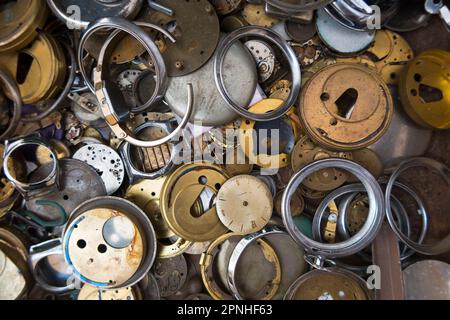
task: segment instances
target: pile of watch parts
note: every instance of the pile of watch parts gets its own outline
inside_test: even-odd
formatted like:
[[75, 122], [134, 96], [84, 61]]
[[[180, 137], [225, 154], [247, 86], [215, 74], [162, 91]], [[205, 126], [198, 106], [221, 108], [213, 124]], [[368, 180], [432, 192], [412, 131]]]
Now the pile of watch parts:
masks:
[[[0, 299], [77, 299], [81, 300], [226, 299], [375, 299], [378, 286], [367, 286], [370, 267], [378, 263], [376, 258], [395, 259], [402, 269], [405, 299], [449, 298], [449, 264], [434, 259], [450, 249], [450, 236], [436, 238], [431, 226], [450, 224], [431, 215], [421, 186], [430, 174], [439, 183], [431, 192], [449, 198], [450, 169], [437, 160], [423, 157], [434, 131], [450, 128], [450, 52], [437, 48], [415, 54], [401, 33], [427, 27], [429, 19], [438, 19], [443, 34], [449, 30], [449, 8], [440, 1], [273, 0], [119, 1], [19, 0], [0, 3], [0, 129], [2, 166], [0, 192]], [[393, 250], [375, 249], [374, 242], [385, 237], [384, 226], [395, 239]]]

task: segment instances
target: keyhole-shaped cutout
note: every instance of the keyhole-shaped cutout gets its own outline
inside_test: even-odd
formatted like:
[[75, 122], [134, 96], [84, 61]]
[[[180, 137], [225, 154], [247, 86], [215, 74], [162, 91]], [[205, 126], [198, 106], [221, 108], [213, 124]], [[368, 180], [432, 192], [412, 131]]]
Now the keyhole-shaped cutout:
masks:
[[16, 79], [19, 85], [22, 85], [26, 80], [29, 73], [31, 69], [32, 64], [34, 60], [34, 58], [30, 55], [24, 52], [20, 52], [18, 58], [17, 68], [16, 73]]
[[337, 107], [337, 112], [339, 116], [346, 119], [350, 119], [354, 110], [355, 105], [358, 98], [358, 92], [357, 90], [353, 88], [348, 88], [335, 102], [335, 103]]
[[426, 103], [428, 103], [440, 101], [443, 99], [443, 94], [441, 90], [440, 89], [429, 86], [423, 84], [419, 84], [419, 95], [423, 100]]

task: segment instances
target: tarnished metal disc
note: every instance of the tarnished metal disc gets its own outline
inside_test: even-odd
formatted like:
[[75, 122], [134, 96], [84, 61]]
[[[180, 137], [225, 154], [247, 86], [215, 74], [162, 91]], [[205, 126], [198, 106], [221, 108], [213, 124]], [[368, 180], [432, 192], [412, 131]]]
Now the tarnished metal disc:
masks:
[[370, 298], [365, 281], [354, 274], [345, 270], [337, 268], [329, 268], [329, 271], [324, 271], [316, 269], [305, 274], [296, 280], [291, 286], [286, 293], [285, 300], [369, 300]]
[[[204, 126], [220, 126], [231, 122], [238, 118], [238, 114], [232, 110], [221, 96], [214, 81], [214, 60], [212, 57], [207, 63], [193, 73], [183, 76], [169, 78], [169, 85], [165, 95], [165, 99], [174, 113], [181, 117], [185, 115], [187, 96], [186, 87], [190, 82], [193, 86], [194, 100], [194, 110], [191, 118], [191, 122], [196, 122]], [[240, 105], [249, 105], [255, 93], [258, 77], [256, 66], [253, 57], [241, 43], [236, 42], [230, 48], [225, 58], [223, 74], [226, 87], [236, 102]]]
[[255, 232], [263, 228], [269, 222], [273, 209], [273, 203], [272, 196], [268, 187], [259, 179], [250, 175], [239, 175], [227, 180], [222, 186], [218, 192], [216, 206], [219, 218], [225, 226], [234, 232], [242, 234], [247, 234]]
[[[307, 165], [317, 160], [328, 158], [337, 158], [352, 159], [352, 154], [348, 152], [336, 152], [327, 150], [313, 143], [313, 142], [308, 136], [303, 136], [296, 144], [292, 153], [291, 160], [291, 165], [294, 172], [297, 172]], [[317, 171], [305, 179], [303, 183], [306, 187], [318, 191], [329, 191], [337, 188], [346, 182], [348, 177], [347, 172], [333, 168], [328, 168]]]
[[242, 14], [243, 18], [251, 25], [259, 26], [267, 28], [273, 27], [279, 20], [270, 16], [266, 14], [264, 9], [264, 5], [254, 4], [247, 3], [243, 9]]
[[186, 260], [182, 254], [174, 258], [164, 259], [157, 258], [152, 269], [157, 282], [160, 289], [160, 293], [161, 297], [167, 297], [173, 295], [182, 288], [186, 281], [188, 271], [187, 266]]
[[125, 198], [131, 201], [143, 209], [155, 228], [155, 231], [158, 239], [170, 238], [175, 235], [164, 220], [161, 213], [160, 202], [161, 190], [165, 180], [165, 176], [154, 180], [144, 179], [135, 184], [130, 186], [126, 191]]
[[280, 262], [282, 275], [279, 288], [273, 299], [282, 299], [288, 289], [293, 282], [304, 273], [308, 270], [308, 266], [304, 258], [305, 253], [304, 249], [297, 244], [295, 242], [288, 234], [284, 233], [285, 234], [271, 234], [264, 237], [264, 240], [273, 248], [277, 255]]
[[154, 275], [150, 272], [149, 271], [145, 277], [138, 283], [139, 290], [142, 296], [143, 301], [144, 300], [160, 300], [161, 296], [160, 295], [160, 290], [158, 284]]
[[73, 156], [74, 159], [77, 159], [86, 163], [93, 167], [97, 172], [103, 181], [105, 185], [108, 195], [115, 193], [120, 187], [124, 179], [125, 174], [123, 162], [122, 160], [116, 151], [110, 147], [102, 144], [89, 144], [80, 148]]
[[218, 18], [213, 6], [206, 0], [184, 1], [158, 0], [158, 3], [173, 10], [175, 15], [171, 16], [145, 8], [140, 16], [149, 15], [148, 21], [168, 29], [176, 39], [175, 43], [166, 40], [166, 49], [163, 54], [169, 76], [174, 77], [185, 75], [190, 73], [198, 69], [205, 64], [212, 55], [218, 43], [220, 27]]
[[424, 1], [420, 0], [409, 0], [407, 1], [400, 1], [400, 7], [395, 16], [389, 20], [385, 26], [388, 29], [399, 32], [409, 32], [426, 26], [432, 17], [429, 13], [425, 11]]
[[56, 92], [59, 86], [62, 86], [66, 72], [64, 55], [61, 49], [51, 35], [41, 31], [38, 35], [35, 41], [32, 42], [30, 46], [16, 52], [7, 53], [0, 56], [0, 65], [10, 72], [10, 73], [17, 82], [24, 104], [33, 104], [41, 100], [51, 98]]
[[450, 278], [450, 265], [444, 262], [433, 260], [425, 260], [414, 263], [403, 270], [403, 282], [405, 291], [406, 299], [411, 300], [450, 300], [450, 290], [449, 286]]
[[238, 262], [234, 270], [235, 276], [235, 285], [240, 294], [243, 299], [254, 300], [269, 300], [273, 298], [278, 291], [281, 278], [281, 267], [279, 258], [273, 247], [264, 239], [258, 239], [249, 245], [241, 254]]
[[[102, 179], [92, 167], [82, 161], [74, 159], [59, 159], [61, 188], [58, 192], [50, 193], [38, 198], [34, 198], [26, 202], [26, 208], [50, 220], [54, 220], [60, 218], [61, 214], [58, 206], [62, 206], [68, 216], [78, 205], [87, 200], [96, 197], [106, 195], [106, 189]], [[54, 164], [52, 162], [38, 168], [30, 177], [30, 181], [40, 181], [47, 177]]]
[[292, 40], [302, 43], [312, 38], [316, 33], [317, 32], [315, 23], [314, 22], [307, 24], [303, 24], [290, 20], [285, 20], [285, 30], [288, 35], [288, 36], [292, 38]]
[[326, 67], [314, 74], [310, 80], [304, 87], [300, 98], [299, 117], [302, 127], [315, 142], [328, 149], [342, 151], [348, 151], [361, 149], [377, 141], [388, 129], [392, 119], [393, 111], [393, 102], [388, 87], [376, 72], [360, 64], [346, 63], [338, 63]]
[[23, 48], [33, 41], [38, 35], [38, 30], [43, 28], [48, 14], [48, 11], [44, 2], [45, 1], [25, 0], [19, 0], [17, 1], [3, 1], [0, 5], [0, 52], [19, 50]]
[[396, 85], [398, 82], [408, 63], [415, 57], [412, 49], [406, 40], [397, 33], [387, 30], [378, 30], [376, 33], [375, 41], [373, 45], [367, 52], [373, 54], [377, 59], [375, 62], [375, 66], [381, 75], [384, 81], [388, 84]]
[[244, 1], [242, 0], [211, 0], [210, 2], [214, 7], [218, 15], [226, 15], [231, 13], [239, 8]]
[[137, 272], [144, 257], [144, 245], [142, 236], [137, 226], [133, 223], [135, 231], [135, 235], [131, 242], [128, 246], [121, 248], [116, 248], [110, 245], [104, 238], [104, 234], [103, 230], [108, 221], [114, 217], [124, 217], [128, 219], [122, 212], [113, 209], [99, 208], [89, 210], [78, 216], [72, 222], [67, 231], [68, 233], [65, 237], [65, 243], [66, 259], [71, 266], [82, 276], [85, 281], [95, 286], [114, 285], [119, 286], [127, 281]]
[[198, 212], [191, 210], [206, 191], [211, 193], [213, 197], [206, 197], [211, 201], [228, 177], [219, 166], [205, 163], [196, 163], [194, 164], [187, 164], [174, 171], [165, 181], [161, 194], [161, 206], [163, 217], [173, 232], [184, 239], [196, 242], [210, 241], [227, 232], [227, 228], [222, 223], [219, 218], [215, 205], [211, 202], [212, 206], [202, 206], [202, 210]]

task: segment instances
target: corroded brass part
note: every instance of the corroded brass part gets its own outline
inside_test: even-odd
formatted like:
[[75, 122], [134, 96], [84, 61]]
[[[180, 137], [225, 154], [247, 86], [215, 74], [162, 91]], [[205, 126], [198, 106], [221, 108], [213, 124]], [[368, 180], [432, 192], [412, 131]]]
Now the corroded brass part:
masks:
[[266, 14], [264, 9], [264, 5], [252, 4], [247, 3], [244, 7], [242, 13], [243, 18], [251, 25], [264, 27], [269, 28], [275, 25], [279, 20], [270, 16]]
[[0, 53], [9, 52], [22, 49], [32, 42], [38, 35], [38, 30], [43, 28], [48, 15], [47, 7], [44, 1], [28, 0], [19, 0], [17, 1], [4, 1], [5, 3], [0, 5]]
[[296, 280], [289, 289], [286, 295], [285, 299], [290, 300], [368, 300], [371, 298], [366, 286], [366, 283], [360, 278], [352, 273], [352, 272], [337, 268], [329, 268], [330, 271], [314, 270], [305, 274]]
[[375, 41], [372, 47], [367, 52], [372, 54], [377, 58], [375, 61], [375, 67], [381, 75], [384, 81], [388, 84], [396, 85], [407, 64], [415, 57], [412, 49], [404, 38], [394, 32], [387, 30], [378, 30], [375, 37]]
[[300, 99], [299, 114], [302, 127], [313, 140], [320, 145], [331, 150], [348, 151], [364, 148], [378, 140], [385, 132], [389, 126], [393, 115], [393, 101], [387, 86], [377, 73], [359, 64], [343, 63], [338, 63], [326, 67], [317, 72], [304, 87]]
[[144, 211], [151, 221], [156, 233], [158, 239], [171, 237], [175, 235], [170, 229], [162, 217], [160, 206], [161, 189], [166, 179], [165, 177], [161, 177], [161, 178], [153, 180], [144, 179], [135, 184], [131, 185], [127, 190], [125, 194], [125, 198], [131, 201], [141, 208]]
[[323, 58], [316, 61], [312, 64], [303, 68], [302, 69], [302, 75], [301, 86], [304, 87], [304, 86], [314, 74], [325, 67], [336, 63], [336, 59], [327, 57], [328, 58]]
[[292, 85], [291, 81], [287, 80], [279, 80], [273, 84], [269, 90], [269, 98], [273, 99], [277, 99], [285, 101], [288, 98], [291, 91], [291, 85]]
[[403, 74], [399, 84], [399, 92], [403, 106], [408, 115], [416, 122], [422, 126], [434, 129], [450, 129], [450, 52], [441, 50], [431, 50], [425, 52], [420, 55], [410, 63]]
[[198, 163], [196, 164], [187, 164], [174, 171], [166, 180], [163, 186], [161, 194], [161, 206], [163, 217], [173, 232], [184, 239], [197, 242], [208, 241], [212, 240], [225, 233], [227, 229], [221, 222], [218, 217], [215, 205], [211, 206], [207, 211], [199, 215], [193, 208], [201, 194], [207, 189], [215, 195], [224, 182], [230, 177], [218, 166], [206, 163]]
[[144, 179], [135, 184], [130, 186], [126, 191], [125, 198], [131, 201], [137, 205], [146, 213], [155, 229], [156, 235], [158, 240], [157, 255], [160, 258], [170, 258], [181, 254], [190, 248], [193, 243], [175, 235], [163, 218], [162, 215], [160, 205], [161, 189], [167, 177], [163, 177], [153, 180]]
[[[256, 144], [261, 145], [265, 141], [253, 141], [256, 122], [252, 120], [243, 119], [241, 123], [239, 134], [240, 147], [251, 162], [254, 163], [263, 168], [282, 168], [289, 165], [290, 155], [281, 151], [281, 149], [279, 154], [274, 154], [256, 153]], [[278, 108], [283, 104], [283, 100], [277, 99], [264, 99], [250, 107], [249, 111], [255, 113], [264, 113], [272, 111]], [[291, 116], [295, 113], [293, 108], [284, 116], [288, 117], [289, 122], [291, 125], [295, 139], [299, 136], [299, 132], [295, 117]], [[266, 139], [268, 152], [269, 151], [272, 143], [268, 136]]]
[[[234, 148], [234, 149], [225, 154], [225, 163], [222, 165], [226, 172], [231, 176], [236, 176], [242, 174], [249, 174], [253, 171], [254, 165], [250, 163], [248, 159], [242, 152], [239, 148]], [[227, 159], [230, 161], [228, 163]], [[239, 160], [242, 158], [242, 161]]]
[[221, 26], [221, 30], [228, 33], [233, 31], [244, 26], [248, 26], [248, 22], [239, 14], [235, 14], [237, 15], [233, 15], [227, 16], [222, 19]]
[[142, 237], [137, 227], [134, 223], [134, 236], [131, 243], [127, 246], [123, 248], [115, 248], [105, 240], [103, 229], [107, 221], [111, 218], [123, 217], [128, 219], [124, 214], [116, 210], [103, 208], [98, 208], [87, 211], [78, 217], [79, 221], [76, 228], [73, 229], [67, 244], [67, 251], [71, 262], [74, 268], [83, 276], [92, 281], [100, 283], [114, 284], [118, 286], [132, 277], [139, 268], [144, 255], [144, 246]]
[[0, 56], [0, 65], [6, 69], [18, 83], [20, 93], [25, 104], [32, 104], [52, 98], [57, 92], [62, 85], [64, 80], [66, 71], [64, 54], [54, 38], [50, 35], [40, 31], [37, 38], [30, 46], [25, 48], [20, 51], [4, 54]]
[[328, 208], [330, 213], [329, 214], [325, 225], [324, 236], [325, 241], [329, 243], [335, 243], [336, 237], [337, 224], [338, 216], [339, 212], [336, 204], [335, 201], [333, 201], [329, 203]]
[[[328, 150], [316, 145], [309, 137], [303, 136], [297, 143], [294, 148], [291, 157], [291, 165], [294, 172], [297, 172], [307, 165], [317, 160], [328, 158], [337, 158], [352, 159], [352, 154], [348, 152], [336, 152]], [[303, 183], [306, 187], [318, 191], [329, 191], [337, 188], [347, 181], [348, 175], [345, 171], [332, 168], [320, 170], [311, 175], [304, 180]]]
[[358, 232], [362, 227], [367, 219], [368, 214], [369, 210], [368, 205], [368, 200], [366, 195], [358, 195], [355, 199], [350, 205], [350, 207], [347, 213], [346, 224], [350, 235], [352, 236]]

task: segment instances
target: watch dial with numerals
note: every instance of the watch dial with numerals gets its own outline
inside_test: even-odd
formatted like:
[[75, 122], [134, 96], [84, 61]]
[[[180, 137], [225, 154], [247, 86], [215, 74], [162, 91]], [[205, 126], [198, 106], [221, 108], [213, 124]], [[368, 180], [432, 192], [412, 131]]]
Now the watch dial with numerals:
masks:
[[272, 215], [273, 209], [273, 200], [269, 189], [263, 182], [254, 176], [246, 175], [239, 175], [227, 180], [220, 189], [217, 196], [216, 206], [219, 218], [225, 226], [234, 232], [242, 234], [247, 234], [255, 232], [262, 229], [268, 222]]

